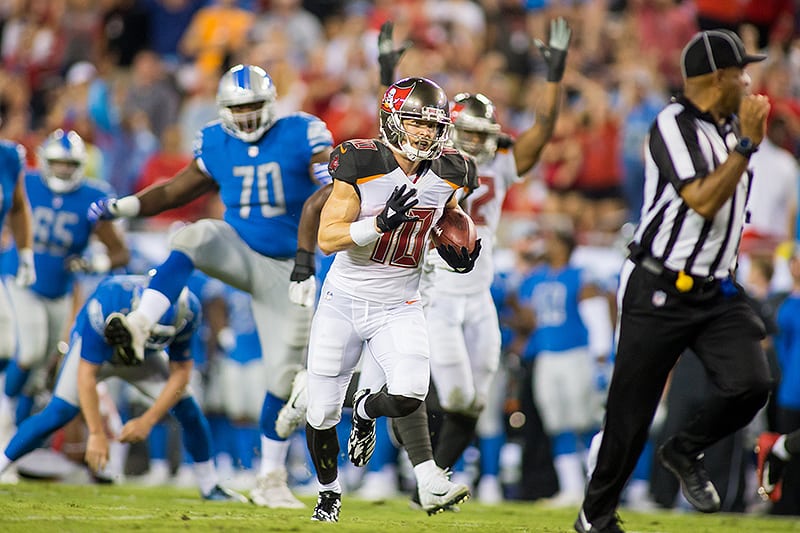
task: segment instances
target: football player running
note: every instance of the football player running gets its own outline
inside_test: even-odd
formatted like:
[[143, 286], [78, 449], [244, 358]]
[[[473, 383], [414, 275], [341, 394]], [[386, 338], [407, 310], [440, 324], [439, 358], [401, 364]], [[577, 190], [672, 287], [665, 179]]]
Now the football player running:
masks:
[[70, 344], [64, 360], [50, 401], [42, 411], [22, 422], [16, 434], [0, 456], [0, 473], [5, 472], [16, 461], [40, 445], [47, 436], [65, 425], [80, 413], [87, 424], [89, 434], [84, 459], [93, 472], [102, 473], [109, 459], [109, 436], [104, 426], [99, 403], [97, 384], [110, 377], [117, 377], [131, 384], [153, 402], [141, 416], [129, 420], [114, 437], [121, 442], [139, 442], [147, 438], [154, 424], [170, 411], [182, 426], [184, 445], [194, 461], [194, 472], [202, 497], [207, 500], [248, 502], [247, 498], [220, 486], [212, 456], [211, 435], [208, 423], [188, 385], [193, 365], [190, 350], [191, 339], [200, 324], [200, 303], [186, 288], [153, 327], [141, 358], [136, 354], [120, 348], [117, 340], [106, 335], [104, 325], [130, 310], [140, 297], [147, 280], [139, 276], [114, 276], [103, 281], [88, 299], [75, 319], [70, 336]]
[[[478, 420], [486, 405], [490, 388], [499, 365], [501, 340], [498, 319], [490, 289], [494, 275], [493, 246], [507, 190], [536, 164], [544, 147], [553, 134], [561, 97], [561, 81], [565, 68], [571, 30], [563, 18], [551, 21], [549, 43], [536, 42], [547, 64], [547, 77], [535, 123], [514, 141], [502, 135], [493, 102], [482, 94], [459, 93], [451, 103], [451, 142], [458, 150], [475, 158], [478, 168], [478, 185], [461, 203], [474, 222], [484, 249], [473, 270], [465, 275], [456, 272], [436, 253], [429, 253], [421, 284], [429, 333], [431, 374], [445, 415], [434, 453], [435, 464], [443, 468], [452, 468], [474, 437]], [[390, 76], [408, 44], [394, 49], [391, 22], [381, 28], [378, 45], [382, 84]], [[407, 425], [420, 425], [418, 412], [408, 418], [394, 420], [397, 433], [405, 433]], [[497, 479], [488, 477], [483, 484], [490, 493], [500, 493]], [[486, 424], [492, 427], [503, 427], [499, 424]], [[486, 439], [497, 444], [499, 439]]]
[[[348, 443], [348, 457], [358, 467], [368, 462], [375, 445], [375, 419], [380, 416], [403, 417], [419, 408], [428, 392], [429, 374], [427, 330], [418, 287], [430, 230], [445, 208], [459, 209], [455, 192], [463, 187], [475, 173], [474, 163], [446, 145], [450, 120], [446, 93], [432, 81], [422, 78], [407, 78], [391, 84], [380, 104], [380, 139], [357, 139], [344, 142], [331, 154], [329, 170], [333, 178], [333, 189], [322, 210], [317, 243], [324, 253], [338, 252], [322, 287], [321, 298], [312, 322], [308, 361], [307, 440], [321, 490], [312, 520], [334, 522], [339, 518], [342, 488], [338, 476], [337, 457], [339, 449], [335, 426], [340, 419], [346, 389], [363, 351], [381, 367], [387, 384], [379, 390], [360, 389], [354, 397], [353, 426]], [[431, 460], [414, 467], [421, 489], [439, 500], [425, 501], [431, 513], [468, 498], [467, 486], [455, 484]], [[472, 250], [442, 249], [445, 259], [452, 268], [465, 273], [473, 268], [480, 250], [479, 244]]]
[[[5, 444], [13, 431], [13, 400], [20, 395], [30, 398], [45, 388], [46, 373], [71, 316], [72, 306], [72, 289], [78, 272], [102, 274], [127, 263], [130, 255], [121, 233], [111, 221], [99, 221], [94, 225], [84, 216], [91, 203], [108, 195], [109, 191], [105, 183], [86, 179], [84, 175], [87, 153], [84, 141], [76, 132], [57, 129], [49, 135], [38, 149], [38, 169], [27, 172], [24, 178], [32, 213], [35, 280], [29, 287], [9, 286], [12, 303], [17, 311], [17, 325], [26, 334], [20, 336], [18, 352], [7, 368], [4, 394], [0, 401], [0, 419], [2, 423], [0, 443]], [[105, 246], [105, 252], [86, 253], [92, 234]], [[29, 414], [30, 404], [25, 410], [16, 409], [17, 424]]]
[[[169, 257], [158, 269], [136, 310], [108, 324], [107, 333], [120, 339], [121, 348], [140, 358], [150, 329], [177, 298], [194, 268], [252, 295], [252, 305], [268, 373], [268, 389], [261, 412], [262, 458], [257, 484], [250, 497], [258, 505], [280, 508], [304, 507], [289, 490], [285, 465], [289, 442], [276, 434], [275, 419], [289, 394], [294, 375], [301, 368], [312, 312], [311, 305], [294, 305], [289, 299], [290, 288], [314, 296], [314, 275], [298, 280], [292, 275], [297, 244], [297, 230], [303, 204], [321, 185], [330, 182], [327, 166], [333, 138], [323, 121], [301, 112], [277, 119], [275, 115], [276, 92], [273, 82], [262, 68], [250, 65], [236, 65], [221, 77], [217, 94], [220, 119], [205, 126], [196, 139], [193, 161], [173, 178], [131, 196], [99, 202], [89, 211], [92, 218], [151, 216], [186, 203], [207, 192], [218, 191], [225, 207], [224, 220], [205, 219], [186, 226], [171, 236]], [[298, 254], [298, 265], [307, 264], [307, 257]]]

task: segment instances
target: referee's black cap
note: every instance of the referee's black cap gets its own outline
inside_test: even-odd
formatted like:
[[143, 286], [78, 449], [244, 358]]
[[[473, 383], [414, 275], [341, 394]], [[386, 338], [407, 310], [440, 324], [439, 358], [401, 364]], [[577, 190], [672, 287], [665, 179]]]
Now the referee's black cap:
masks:
[[766, 59], [766, 55], [756, 54], [747, 54], [741, 40], [737, 34], [724, 28], [699, 32], [689, 41], [682, 51], [681, 60], [681, 67], [684, 78], [688, 78], [708, 74], [723, 68], [736, 67], [743, 67], [748, 64]]

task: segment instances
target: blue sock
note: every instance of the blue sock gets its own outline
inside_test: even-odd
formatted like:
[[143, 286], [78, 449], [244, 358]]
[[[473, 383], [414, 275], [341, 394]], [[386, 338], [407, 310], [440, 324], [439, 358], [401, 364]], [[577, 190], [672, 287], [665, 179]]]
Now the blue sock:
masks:
[[32, 411], [34, 406], [34, 397], [22, 394], [17, 399], [17, 403], [15, 413], [15, 422], [17, 426], [30, 417]]
[[367, 472], [378, 472], [382, 470], [385, 465], [396, 462], [397, 454], [397, 450], [394, 446], [389, 436], [388, 429], [388, 421], [387, 417], [379, 417], [376, 421], [376, 445], [372, 456], [367, 466]]
[[149, 456], [151, 460], [167, 460], [168, 436], [168, 425], [162, 420], [154, 425], [148, 437], [148, 444]]
[[261, 433], [271, 440], [282, 441], [287, 440], [278, 436], [275, 429], [275, 425], [280, 409], [285, 405], [285, 401], [278, 398], [271, 393], [267, 391], [262, 407], [259, 424]]
[[480, 455], [480, 470], [483, 475], [489, 475], [498, 476], [500, 471], [500, 451], [506, 439], [504, 434], [501, 433], [493, 436], [480, 437], [479, 441]]
[[206, 415], [211, 432], [213, 447], [213, 456], [222, 453], [227, 453], [233, 457], [232, 440], [230, 434], [232, 432], [230, 422], [225, 415], [215, 413]]
[[24, 370], [19, 367], [16, 360], [11, 360], [6, 368], [6, 376], [4, 392], [6, 396], [13, 398], [20, 395], [30, 373], [30, 370]]
[[552, 437], [552, 452], [553, 456], [557, 456], [567, 454], [577, 453], [577, 438], [575, 434], [570, 432], [565, 432], [563, 433], [559, 433]]
[[596, 434], [600, 431], [598, 427], [594, 429], [580, 433], [579, 437], [582, 444], [584, 450], [588, 451], [590, 447], [592, 439]]
[[235, 434], [235, 459], [241, 469], [249, 469], [253, 468], [253, 459], [260, 446], [259, 428], [251, 425], [247, 426], [234, 426], [233, 430]]
[[187, 255], [182, 252], [173, 250], [165, 261], [158, 267], [156, 272], [149, 284], [149, 288], [159, 291], [167, 297], [171, 302], [175, 302], [186, 285], [194, 269], [194, 265], [192, 261]]
[[640, 480], [644, 480], [646, 481], [650, 479], [650, 474], [652, 466], [653, 452], [653, 445], [652, 441], [648, 439], [631, 476], [632, 479]]
[[194, 462], [204, 462], [211, 459], [212, 437], [208, 421], [200, 409], [193, 397], [181, 399], [171, 410], [172, 414], [175, 416], [181, 425], [183, 442], [186, 449], [189, 453]]
[[41, 445], [46, 437], [56, 430], [64, 426], [79, 413], [79, 408], [55, 396], [42, 411], [22, 422], [17, 431], [5, 450], [5, 455], [13, 461], [17, 460]]

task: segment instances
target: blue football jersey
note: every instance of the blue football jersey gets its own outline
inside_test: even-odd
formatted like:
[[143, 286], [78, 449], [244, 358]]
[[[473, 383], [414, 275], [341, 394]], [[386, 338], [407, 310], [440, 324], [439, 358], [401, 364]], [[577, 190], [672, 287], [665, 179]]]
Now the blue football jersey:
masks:
[[0, 228], [1, 228], [6, 216], [12, 205], [14, 192], [20, 173], [24, 167], [25, 149], [20, 145], [7, 141], [0, 140]]
[[236, 343], [233, 349], [227, 354], [229, 358], [240, 363], [244, 363], [261, 357], [261, 345], [251, 307], [251, 297], [248, 293], [229, 287], [226, 293], [229, 315], [229, 326], [235, 334]]
[[533, 309], [536, 317], [536, 329], [524, 354], [529, 357], [540, 351], [560, 352], [588, 345], [588, 332], [579, 314], [578, 305], [582, 283], [582, 270], [572, 267], [554, 270], [547, 266], [540, 266], [524, 279], [519, 288], [519, 302]]
[[198, 163], [219, 186], [220, 197], [225, 207], [224, 219], [252, 249], [268, 257], [285, 258], [294, 257], [297, 246], [297, 231], [304, 201], [320, 187], [311, 177], [309, 169], [313, 155], [332, 145], [332, 137], [325, 124], [314, 116], [303, 113], [297, 113], [278, 119], [259, 141], [249, 143], [227, 134], [219, 121], [212, 122], [201, 131], [195, 141], [194, 155]]
[[[101, 282], [78, 313], [70, 337], [73, 343], [80, 337], [82, 343], [81, 358], [96, 364], [107, 362], [114, 364], [122, 364], [115, 360], [112, 348], [105, 342], [103, 334], [107, 317], [114, 312], [126, 314], [131, 311], [147, 283], [147, 278], [142, 276], [112, 276]], [[166, 350], [171, 361], [186, 361], [191, 359], [191, 340], [200, 325], [202, 315], [199, 300], [190, 292], [186, 301], [179, 300], [161, 319], [157, 325], [174, 328], [168, 337], [150, 338], [145, 346], [145, 358], [150, 357], [162, 349]], [[164, 346], [155, 349], [150, 342], [164, 342]]]
[[81, 255], [86, 251], [93, 228], [85, 215], [91, 203], [109, 196], [110, 190], [106, 183], [93, 180], [85, 181], [72, 191], [63, 194], [53, 192], [46, 184], [39, 171], [26, 173], [25, 182], [32, 213], [33, 233], [33, 246], [36, 275], [36, 282], [30, 287], [35, 293], [48, 298], [55, 298], [63, 296], [71, 291], [75, 275], [66, 269], [65, 260], [68, 256]]

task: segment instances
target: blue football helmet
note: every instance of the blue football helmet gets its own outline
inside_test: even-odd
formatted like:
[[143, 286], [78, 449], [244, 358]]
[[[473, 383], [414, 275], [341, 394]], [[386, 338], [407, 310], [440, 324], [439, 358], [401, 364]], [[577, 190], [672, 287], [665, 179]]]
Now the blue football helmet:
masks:
[[87, 152], [84, 142], [78, 133], [72, 130], [68, 131], [57, 129], [49, 135], [38, 149], [37, 154], [44, 181], [51, 190], [57, 193], [66, 193], [76, 189], [84, 179], [84, 170], [87, 158]]
[[268, 74], [261, 68], [257, 66], [240, 64], [233, 67], [224, 74], [219, 82], [216, 101], [223, 127], [229, 134], [247, 142], [254, 142], [260, 139], [276, 120], [275, 104], [277, 97], [275, 86]]

